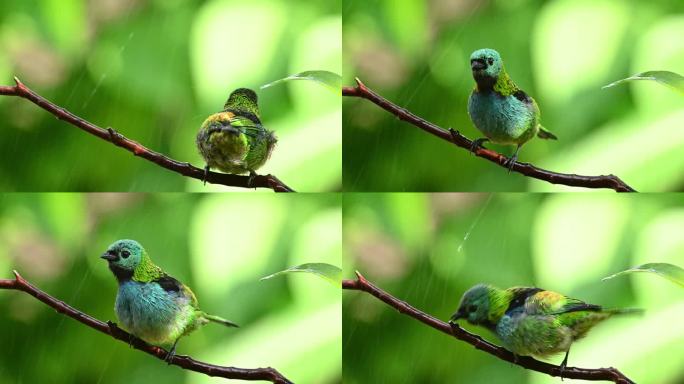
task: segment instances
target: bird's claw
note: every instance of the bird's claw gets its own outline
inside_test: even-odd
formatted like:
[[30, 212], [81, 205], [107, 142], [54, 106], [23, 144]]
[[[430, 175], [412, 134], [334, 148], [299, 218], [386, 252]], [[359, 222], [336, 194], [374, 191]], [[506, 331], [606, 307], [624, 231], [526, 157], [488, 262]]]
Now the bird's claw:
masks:
[[506, 160], [504, 164], [507, 168], [509, 174], [512, 170], [513, 166], [517, 163], [517, 158], [518, 160], [517, 153]]
[[128, 343], [129, 347], [129, 348], [133, 348], [134, 338], [134, 336], [133, 335], [129, 333]]
[[207, 163], [204, 168], [204, 174], [202, 179], [203, 183], [203, 185], [206, 185], [206, 183], [208, 175], [209, 170], [209, 166]]
[[249, 175], [247, 183], [247, 188], [252, 188], [253, 183], [254, 179], [257, 175], [255, 171], [251, 170], [249, 171]]
[[489, 139], [487, 138], [480, 138], [473, 140], [470, 148], [470, 152], [474, 154], [476, 154], [477, 149], [480, 148], [484, 148], [482, 144], [485, 142], [489, 141]]
[[175, 345], [167, 354], [164, 360], [169, 365], [171, 365], [173, 358], [175, 355]]

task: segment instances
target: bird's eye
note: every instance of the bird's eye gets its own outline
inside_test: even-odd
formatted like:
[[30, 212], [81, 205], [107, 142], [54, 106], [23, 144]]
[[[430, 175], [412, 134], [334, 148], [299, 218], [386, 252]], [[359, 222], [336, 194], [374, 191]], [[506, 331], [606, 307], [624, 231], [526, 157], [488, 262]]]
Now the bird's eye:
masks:
[[494, 62], [493, 58], [488, 58], [487, 61], [489, 65], [492, 65]]
[[474, 305], [470, 305], [467, 307], [467, 311], [470, 313], [475, 312], [476, 310], [476, 306]]
[[121, 252], [121, 256], [124, 258], [128, 258], [130, 256], [130, 252], [126, 250], [124, 250]]

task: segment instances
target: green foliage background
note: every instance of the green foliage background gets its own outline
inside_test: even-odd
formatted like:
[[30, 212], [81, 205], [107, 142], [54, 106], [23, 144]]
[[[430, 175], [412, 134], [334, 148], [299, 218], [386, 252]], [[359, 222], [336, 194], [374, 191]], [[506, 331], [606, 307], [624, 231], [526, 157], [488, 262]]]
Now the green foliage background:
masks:
[[[559, 137], [558, 142], [533, 139], [520, 151], [520, 160], [559, 172], [593, 175], [614, 173], [639, 191], [671, 191], [684, 189], [684, 159], [681, 155], [684, 144], [684, 97], [655, 83], [638, 82], [602, 91], [602, 86], [635, 73], [650, 70], [668, 70], [684, 74], [684, 2], [677, 0], [567, 0], [545, 1], [523, 0], [481, 0], [379, 1], [345, 0], [343, 11], [344, 84], [352, 85], [355, 76], [393, 102], [445, 128], [453, 127], [472, 139], [482, 136], [467, 117], [467, 98], [474, 85], [469, 66], [469, 56], [474, 50], [485, 47], [494, 48], [501, 53], [508, 71], [519, 86], [535, 98], [541, 107], [543, 124]], [[555, 191], [568, 189], [515, 174], [507, 175], [505, 169], [472, 156], [467, 152], [404, 123], [365, 100], [344, 97], [343, 103], [345, 191]], [[489, 144], [490, 147], [510, 156], [514, 148]]]
[[[632, 274], [601, 282], [603, 277], [646, 262], [664, 262], [684, 266], [684, 209], [679, 195], [517, 194], [346, 194], [344, 209], [344, 278], [353, 278], [355, 270], [393, 295], [442, 320], [448, 319], [455, 310], [464, 291], [478, 283], [489, 283], [500, 287], [537, 286], [608, 307], [636, 307], [645, 309], [645, 315], [611, 319], [599, 325], [573, 346], [569, 358], [569, 365], [594, 368], [614, 366], [638, 383], [683, 383], [684, 326], [680, 320], [684, 315], [684, 290], [666, 279], [652, 274]], [[355, 291], [343, 291], [344, 383], [536, 383], [558, 383], [559, 379], [523, 369], [479, 351], [470, 345], [445, 335], [397, 312], [369, 295]], [[465, 324], [466, 328], [497, 344], [495, 336], [487, 330]], [[563, 356], [557, 356], [548, 361], [558, 365]]]
[[[99, 257], [110, 243], [123, 237], [140, 241], [158, 265], [193, 289], [203, 310], [225, 317], [239, 324], [238, 330], [210, 324], [180, 340], [177, 352], [211, 363], [249, 368], [273, 366], [296, 383], [341, 383], [341, 291], [320, 278], [310, 274], [290, 274], [263, 281], [259, 278], [291, 266], [309, 262], [323, 262], [341, 266], [341, 197], [331, 194], [280, 196], [261, 194], [156, 194], [8, 194], [0, 196], [0, 278], [12, 278], [11, 270], [16, 269], [28, 280], [49, 294], [100, 320], [117, 320], [113, 309], [117, 285], [106, 265]], [[0, 383], [8, 383], [224, 383], [224, 379], [213, 378], [166, 364], [60, 314], [28, 295], [17, 291], [0, 290]]]
[[[272, 173], [298, 191], [328, 191], [341, 189], [341, 115], [340, 96], [310, 82], [292, 82], [259, 91], [261, 85], [297, 72], [318, 69], [341, 73], [341, 1], [233, 0], [194, 1], [190, 0], [119, 1], [53, 0], [11, 0], [0, 2], [0, 84], [13, 85], [13, 75], [53, 102], [102, 127], [110, 126], [156, 151], [200, 167], [205, 166], [195, 146], [195, 135], [205, 117], [220, 110], [229, 93], [237, 87], [250, 87], [258, 90], [264, 125], [276, 132], [279, 142], [272, 158], [258, 173]], [[204, 186], [199, 182], [162, 169], [56, 119], [29, 102], [18, 98], [0, 97], [0, 191], [209, 191], [227, 189], [220, 186]]]

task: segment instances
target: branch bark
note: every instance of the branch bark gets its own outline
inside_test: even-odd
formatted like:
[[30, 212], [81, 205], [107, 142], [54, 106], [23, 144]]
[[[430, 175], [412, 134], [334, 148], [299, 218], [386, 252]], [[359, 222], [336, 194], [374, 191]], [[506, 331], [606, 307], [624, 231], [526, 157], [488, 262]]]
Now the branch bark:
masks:
[[20, 97], [30, 101], [45, 110], [49, 112], [59, 119], [67, 122], [101, 139], [109, 142], [151, 162], [182, 175], [215, 184], [237, 187], [250, 188], [267, 188], [277, 192], [295, 192], [274, 175], [255, 175], [250, 182], [250, 177], [246, 176], [220, 173], [216, 172], [208, 172], [205, 180], [205, 170], [195, 167], [186, 162], [180, 162], [149, 149], [137, 142], [127, 138], [111, 128], [104, 129], [77, 116], [65, 109], [54, 104], [33, 91], [15, 77], [16, 86], [0, 86], [0, 95]]
[[[133, 347], [164, 361], [168, 352], [162, 348], [151, 345], [121, 329], [113, 321], [105, 323], [86, 314], [51, 296], [37, 288], [24, 279], [17, 271], [13, 271], [16, 279], [0, 279], [0, 289], [17, 290], [27, 293], [56, 310], [57, 312], [72, 318], [92, 328], [129, 344]], [[247, 380], [254, 381], [258, 380], [269, 381], [276, 384], [293, 384], [289, 380], [276, 370], [270, 367], [249, 369], [214, 365], [195, 360], [188, 356], [174, 355], [168, 363], [185, 369], [206, 374], [206, 375], [231, 379]]]
[[547, 374], [551, 376], [562, 376], [562, 378], [578, 379], [594, 381], [610, 381], [620, 384], [633, 384], [635, 383], [615, 368], [608, 368], [588, 369], [573, 367], [567, 367], [561, 372], [560, 367], [525, 356], [516, 356], [511, 352], [502, 347], [497, 346], [466, 330], [455, 324], [451, 325], [417, 309], [405, 302], [398, 299], [369, 282], [357, 271], [357, 280], [343, 280], [342, 285], [343, 289], [363, 291], [375, 297], [403, 314], [407, 315], [437, 330], [470, 344], [476, 348], [499, 358], [527, 369]]
[[[432, 123], [389, 101], [366, 86], [360, 79], [356, 78], [357, 85], [353, 87], [343, 87], [342, 92], [343, 96], [362, 98], [370, 101], [398, 118], [448, 142], [470, 151], [473, 142], [457, 131], [450, 128], [446, 130]], [[567, 174], [554, 172], [542, 169], [528, 163], [517, 162], [512, 166], [511, 170], [529, 177], [545, 181], [554, 184], [561, 184], [569, 186], [592, 188], [603, 188], [612, 189], [618, 192], [634, 192], [636, 191], [615, 175], [586, 176], [574, 174]], [[476, 156], [486, 159], [508, 170], [507, 157], [490, 149], [479, 147], [473, 152]]]

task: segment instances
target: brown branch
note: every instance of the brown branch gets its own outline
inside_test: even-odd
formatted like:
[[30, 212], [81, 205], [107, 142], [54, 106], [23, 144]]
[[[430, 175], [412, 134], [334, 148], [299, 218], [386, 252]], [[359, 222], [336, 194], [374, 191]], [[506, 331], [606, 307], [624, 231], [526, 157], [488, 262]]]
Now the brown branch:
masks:
[[[428, 121], [389, 101], [376, 93], [356, 78], [357, 85], [353, 87], [343, 87], [342, 92], [343, 96], [363, 98], [368, 100], [400, 119], [413, 125], [431, 134], [469, 151], [472, 147], [473, 142], [455, 130], [450, 128], [446, 130]], [[556, 184], [561, 184], [570, 186], [590, 188], [608, 188], [620, 192], [634, 192], [636, 191], [615, 175], [587, 176], [571, 174], [558, 173], [542, 169], [528, 163], [516, 162], [510, 169], [526, 176]], [[497, 152], [481, 147], [474, 150], [474, 154], [508, 169], [507, 157]]]
[[409, 316], [437, 330], [473, 345], [477, 349], [484, 351], [501, 359], [528, 369], [554, 376], [562, 376], [562, 378], [579, 379], [595, 381], [610, 381], [621, 384], [632, 384], [635, 383], [615, 368], [588, 369], [572, 367], [566, 367], [562, 372], [559, 366], [539, 361], [527, 356], [515, 356], [512, 352], [488, 342], [477, 335], [471, 333], [455, 324], [449, 324], [442, 321], [413, 307], [409, 304], [394, 297], [388, 293], [377, 287], [367, 280], [357, 271], [357, 280], [343, 280], [342, 285], [343, 289], [354, 290], [366, 292], [394, 308], [401, 313]]
[[[62, 314], [70, 317], [92, 328], [122, 341], [163, 361], [166, 359], [168, 352], [162, 348], [151, 345], [119, 328], [112, 322], [105, 323], [90, 316], [47, 294], [26, 281], [17, 271], [13, 271], [16, 279], [0, 279], [0, 289], [18, 290], [29, 294]], [[173, 364], [185, 369], [203, 373], [209, 376], [252, 381], [261, 380], [279, 384], [293, 384], [289, 380], [276, 370], [270, 367], [249, 369], [214, 365], [195, 360], [187, 356], [175, 355], [170, 359], [169, 364]]]
[[244, 188], [268, 188], [278, 192], [294, 192], [293, 190], [273, 175], [255, 175], [250, 182], [250, 176], [245, 176], [213, 172], [209, 172], [205, 179], [205, 171], [186, 162], [180, 162], [149, 149], [137, 142], [127, 138], [111, 128], [104, 129], [77, 116], [67, 110], [52, 103], [30, 89], [15, 77], [16, 86], [0, 86], [0, 95], [14, 96], [26, 99], [52, 114], [59, 119], [67, 122], [89, 133], [124, 149], [134, 154], [167, 169], [178, 173], [182, 175], [211, 183]]

